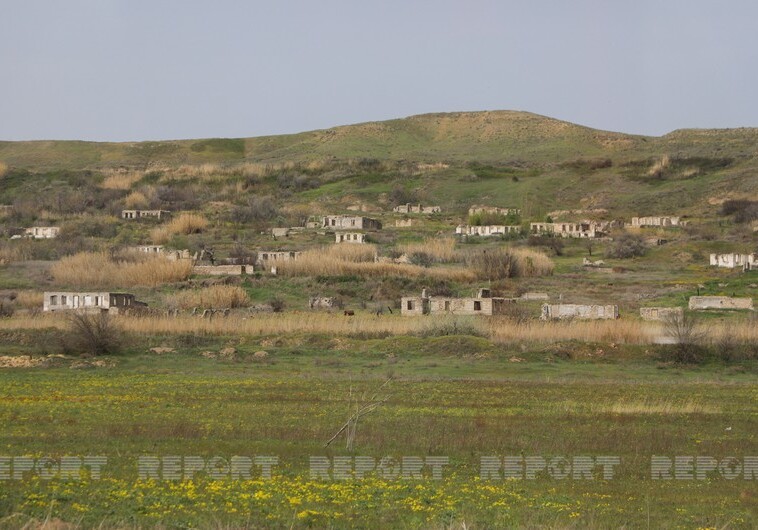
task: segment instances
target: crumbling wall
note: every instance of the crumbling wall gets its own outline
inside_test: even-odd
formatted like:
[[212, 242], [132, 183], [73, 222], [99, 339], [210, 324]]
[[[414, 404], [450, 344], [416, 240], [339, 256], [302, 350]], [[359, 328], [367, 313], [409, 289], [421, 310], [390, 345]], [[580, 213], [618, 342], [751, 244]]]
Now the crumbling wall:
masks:
[[615, 319], [619, 317], [618, 305], [554, 304], [543, 304], [541, 312], [540, 320], [571, 319]]
[[689, 309], [695, 310], [712, 309], [731, 309], [754, 310], [753, 298], [740, 298], [721, 296], [694, 296], [689, 298]]
[[212, 276], [231, 275], [239, 275], [250, 274], [254, 271], [252, 265], [195, 265], [192, 272], [197, 275], [208, 275]]

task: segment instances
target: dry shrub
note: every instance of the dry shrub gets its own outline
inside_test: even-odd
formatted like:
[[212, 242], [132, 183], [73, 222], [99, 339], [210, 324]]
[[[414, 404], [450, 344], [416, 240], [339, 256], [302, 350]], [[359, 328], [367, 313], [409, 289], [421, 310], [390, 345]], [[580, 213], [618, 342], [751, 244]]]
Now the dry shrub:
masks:
[[153, 229], [150, 234], [153, 243], [158, 244], [166, 243], [172, 236], [181, 234], [185, 235], [199, 233], [207, 227], [208, 223], [207, 219], [201, 215], [190, 213], [183, 213], [173, 219], [164, 225]]
[[648, 171], [648, 176], [655, 177], [660, 177], [663, 173], [670, 165], [670, 159], [669, 155], [664, 155], [660, 160], [656, 160]]
[[521, 248], [506, 248], [502, 249], [492, 249], [476, 253], [468, 257], [468, 264], [476, 273], [478, 279], [493, 281], [509, 278], [520, 277], [530, 277], [552, 275], [554, 268], [554, 264], [547, 255], [531, 249]]
[[31, 255], [28, 242], [16, 241], [8, 242], [4, 241], [0, 241], [0, 265], [4, 265], [15, 262], [22, 261], [29, 259]]
[[166, 296], [166, 302], [169, 307], [182, 309], [203, 308], [235, 308], [248, 306], [250, 302], [249, 298], [245, 290], [238, 286], [230, 286], [220, 285], [194, 290], [183, 291]]
[[84, 289], [119, 288], [139, 286], [154, 287], [167, 283], [186, 280], [192, 273], [192, 260], [182, 260], [172, 261], [162, 256], [139, 255], [132, 253], [128, 259], [111, 256], [104, 252], [84, 252], [63, 258], [51, 267], [52, 276], [57, 284]]
[[119, 190], [128, 190], [136, 183], [143, 178], [145, 173], [142, 171], [129, 171], [107, 170], [103, 172], [106, 177], [100, 185], [101, 188]]
[[660, 334], [660, 328], [654, 324], [628, 320], [582, 321], [572, 321], [566, 322], [558, 321], [544, 322], [540, 321], [514, 322], [506, 318], [496, 317], [490, 320], [490, 335], [493, 341], [502, 343], [527, 342], [548, 343], [567, 340], [575, 340], [585, 342], [625, 343], [636, 344], [651, 344]]
[[427, 277], [435, 279], [447, 279], [455, 281], [473, 281], [475, 277], [472, 271], [459, 267], [444, 267], [426, 268], [415, 265], [386, 262], [375, 262], [376, 247], [372, 245], [333, 245], [303, 252], [298, 259], [287, 261], [270, 261], [265, 264], [267, 268], [277, 266], [277, 273], [286, 276], [341, 276], [354, 275], [364, 277], [385, 277], [392, 276], [413, 277]]
[[402, 253], [407, 255], [418, 254], [425, 254], [430, 256], [437, 262], [454, 262], [459, 258], [455, 248], [456, 244], [455, 238], [445, 238], [427, 239], [420, 243], [410, 243], [398, 245], [397, 250]]
[[150, 204], [147, 198], [142, 192], [138, 191], [134, 191], [124, 198], [124, 202], [126, 209], [136, 209], [145, 208]]
[[0, 179], [1, 179], [6, 176], [9, 171], [9, 166], [3, 162], [0, 162]]
[[42, 309], [43, 306], [44, 294], [38, 291], [18, 291], [16, 296], [15, 303], [20, 308], [33, 310], [36, 309]]
[[67, 332], [62, 337], [63, 345], [65, 349], [74, 353], [87, 353], [93, 355], [100, 355], [117, 353], [121, 350], [122, 338], [122, 333], [108, 314], [104, 312], [93, 314], [74, 312], [66, 315], [68, 326]]

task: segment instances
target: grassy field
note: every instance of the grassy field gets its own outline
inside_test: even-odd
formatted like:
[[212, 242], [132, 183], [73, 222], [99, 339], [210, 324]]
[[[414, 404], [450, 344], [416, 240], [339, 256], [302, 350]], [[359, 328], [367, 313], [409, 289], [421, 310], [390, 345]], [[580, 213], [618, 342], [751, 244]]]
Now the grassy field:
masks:
[[[564, 528], [754, 528], [758, 523], [756, 482], [711, 476], [704, 480], [651, 480], [651, 457], [684, 455], [720, 458], [756, 455], [758, 426], [753, 366], [731, 367], [717, 364], [696, 368], [662, 366], [633, 354], [569, 361], [543, 351], [502, 350], [493, 355], [469, 354], [473, 337], [443, 337], [430, 344], [428, 339], [339, 340], [324, 336], [301, 335], [286, 339], [194, 338], [195, 343], [161, 355], [138, 352], [98, 358], [99, 367], [86, 366], [93, 361], [56, 358], [47, 367], [4, 369], [0, 374], [3, 455], [22, 456], [107, 455], [101, 479], [3, 481], [0, 490], [0, 525], [10, 528], [49, 518], [88, 527], [327, 527], [482, 528], [514, 526]], [[153, 455], [194, 457], [278, 456], [272, 479], [213, 480], [202, 472], [191, 481], [139, 480], [137, 458]], [[480, 457], [508, 455], [545, 457], [616, 456], [621, 459], [611, 480], [558, 479], [547, 475], [531, 480], [480, 480]], [[309, 456], [449, 457], [442, 479], [394, 479], [373, 475], [361, 480], [311, 479]], [[358, 423], [353, 451], [346, 451], [343, 439], [324, 447], [362, 396], [371, 394], [388, 379], [380, 394], [388, 400]], [[159, 336], [141, 344], [162, 344]], [[268, 356], [252, 355], [264, 347]]]

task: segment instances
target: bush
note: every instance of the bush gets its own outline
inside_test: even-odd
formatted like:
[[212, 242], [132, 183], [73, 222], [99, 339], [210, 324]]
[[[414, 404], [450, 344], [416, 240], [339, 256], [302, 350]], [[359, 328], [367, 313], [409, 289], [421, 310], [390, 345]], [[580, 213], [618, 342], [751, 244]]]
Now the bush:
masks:
[[278, 216], [278, 210], [272, 196], [253, 196], [248, 198], [245, 204], [236, 206], [229, 213], [229, 219], [234, 222], [243, 223], [248, 223], [256, 221], [272, 221]]
[[647, 249], [643, 239], [640, 235], [626, 233], [615, 239], [606, 252], [606, 257], [612, 258], [623, 259], [642, 256], [646, 253]]
[[475, 270], [478, 279], [493, 281], [516, 277], [529, 277], [551, 275], [554, 269], [554, 264], [546, 255], [533, 250], [521, 248], [510, 248], [506, 249], [486, 250], [468, 257], [468, 265]]
[[285, 302], [281, 299], [277, 297], [276, 297], [274, 298], [273, 298], [268, 302], [271, 307], [273, 312], [278, 313], [283, 312], [285, 308]]
[[86, 353], [92, 355], [116, 354], [121, 350], [122, 340], [122, 334], [107, 313], [90, 314], [78, 313], [71, 313], [67, 316], [68, 328], [62, 337], [64, 344], [64, 349], [73, 353]]
[[703, 362], [705, 355], [705, 349], [703, 346], [703, 341], [705, 337], [705, 333], [697, 317], [691, 313], [670, 314], [663, 322], [663, 326], [664, 335], [672, 341], [674, 345], [663, 354], [666, 359], [679, 363], [686, 364], [697, 364]]
[[722, 215], [733, 215], [735, 223], [746, 223], [758, 219], [758, 201], [742, 200], [727, 200], [722, 205]]
[[425, 267], [430, 267], [434, 263], [435, 259], [431, 254], [422, 251], [418, 251], [410, 254], [408, 258], [411, 264], [420, 266]]

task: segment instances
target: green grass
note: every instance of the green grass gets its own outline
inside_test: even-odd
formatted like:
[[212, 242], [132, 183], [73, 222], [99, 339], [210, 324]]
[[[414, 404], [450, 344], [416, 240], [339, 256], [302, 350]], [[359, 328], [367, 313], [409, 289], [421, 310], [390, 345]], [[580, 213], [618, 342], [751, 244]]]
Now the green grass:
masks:
[[[511, 364], [503, 354], [491, 357], [445, 352], [452, 337], [430, 344], [420, 339], [353, 341], [335, 352], [330, 337], [302, 337], [266, 347], [270, 357], [264, 362], [253, 362], [249, 354], [264, 345], [233, 342], [239, 351], [236, 361], [209, 360], [196, 353], [204, 349], [217, 351], [225, 342], [208, 342], [161, 356], [138, 354], [112, 358], [115, 367], [86, 370], [61, 368], [3, 370], [0, 415], [5, 426], [0, 439], [4, 455], [107, 455], [105, 480], [73, 483], [25, 480], [5, 482], [0, 490], [0, 511], [4, 518], [52, 517], [89, 526], [205, 526], [215, 521], [226, 526], [309, 527], [325, 516], [335, 527], [366, 526], [436, 528], [454, 523], [477, 527], [508, 526], [591, 527], [700, 527], [750, 528], [756, 524], [755, 483], [714, 478], [704, 481], [652, 482], [649, 471], [651, 455], [711, 455], [718, 458], [755, 454], [756, 408], [754, 377], [717, 366], [660, 370], [645, 360], [584, 363], [540, 360], [540, 352], [521, 353], [528, 361]], [[273, 481], [210, 481], [201, 475], [192, 483], [138, 482], [135, 459], [145, 455], [215, 456], [276, 455], [281, 459]], [[476, 479], [481, 455], [541, 455], [545, 456], [616, 455], [623, 461], [612, 481], [563, 481], [545, 477], [532, 481], [482, 483]], [[445, 455], [451, 458], [443, 480], [318, 482], [309, 479], [308, 456], [352, 455], [377, 457]], [[344, 450], [341, 441], [326, 450], [323, 445], [344, 421], [352, 390], [354, 396], [377, 387], [392, 372], [388, 402], [359, 423], [354, 454]], [[705, 405], [706, 413], [613, 413], [609, 405], [632, 404]], [[383, 500], [378, 504], [339, 501], [343, 496]], [[469, 338], [463, 351], [481, 351], [486, 345]]]

